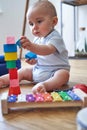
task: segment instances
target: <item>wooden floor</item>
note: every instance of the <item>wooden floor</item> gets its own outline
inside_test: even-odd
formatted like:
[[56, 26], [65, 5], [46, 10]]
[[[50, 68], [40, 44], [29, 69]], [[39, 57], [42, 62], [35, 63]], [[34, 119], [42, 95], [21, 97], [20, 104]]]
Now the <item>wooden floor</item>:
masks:
[[[40, 109], [34, 109], [18, 110], [14, 110], [10, 111], [8, 115], [2, 115], [1, 109], [1, 105], [0, 107], [0, 130], [7, 130], [5, 129], [12, 130], [76, 130], [76, 116], [80, 108], [76, 107], [74, 108], [58, 108]], [[83, 83], [87, 84], [87, 60], [72, 60], [71, 58], [70, 62], [71, 68], [70, 77], [69, 86], [71, 87], [76, 84], [79, 83]], [[34, 85], [28, 83], [22, 82], [21, 85], [21, 89], [22, 93], [27, 93], [31, 91], [31, 87]], [[8, 91], [8, 88], [5, 88], [0, 90], [0, 98], [3, 93]], [[27, 64], [22, 63], [23, 66], [26, 66]]]

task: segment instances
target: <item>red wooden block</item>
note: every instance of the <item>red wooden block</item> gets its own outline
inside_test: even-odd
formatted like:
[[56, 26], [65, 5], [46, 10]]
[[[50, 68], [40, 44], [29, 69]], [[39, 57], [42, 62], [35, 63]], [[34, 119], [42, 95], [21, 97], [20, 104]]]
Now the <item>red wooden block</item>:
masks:
[[17, 68], [12, 68], [14, 69], [9, 69], [9, 76], [10, 80], [13, 79], [18, 79], [18, 77]]
[[15, 37], [10, 36], [8, 37], [7, 38], [6, 43], [9, 44], [15, 44]]
[[20, 86], [12, 87], [10, 85], [9, 90], [8, 96], [9, 94], [9, 96], [12, 95], [19, 95], [21, 93]]

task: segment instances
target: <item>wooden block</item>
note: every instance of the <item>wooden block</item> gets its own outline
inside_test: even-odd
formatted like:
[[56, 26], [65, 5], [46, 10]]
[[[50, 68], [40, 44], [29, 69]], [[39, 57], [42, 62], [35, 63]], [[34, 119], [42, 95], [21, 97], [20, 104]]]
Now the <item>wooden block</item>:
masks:
[[10, 82], [10, 87], [14, 87], [19, 86], [19, 80], [17, 79], [11, 79]]
[[15, 37], [11, 36], [9, 36], [8, 38], [7, 36], [6, 43], [9, 44], [15, 44]]
[[17, 68], [12, 68], [14, 69], [9, 69], [9, 76], [10, 80], [13, 79], [17, 79], [18, 77]]
[[11, 87], [10, 85], [9, 90], [9, 96], [14, 95], [18, 96], [21, 92], [20, 87], [20, 86]]
[[30, 60], [33, 59], [37, 58], [37, 55], [36, 54], [32, 52], [27, 52], [29, 53], [25, 54], [25, 58], [30, 59]]
[[8, 52], [10, 53], [5, 53], [5, 61], [16, 60], [17, 60], [17, 52], [10, 52], [12, 53]]
[[1, 101], [2, 113], [4, 114], [8, 114], [8, 104], [7, 100], [8, 94], [7, 93], [3, 93], [1, 97]]
[[21, 45], [20, 38], [16, 43], [17, 47], [18, 45], [20, 49], [22, 46]]
[[16, 60], [11, 60], [13, 61], [6, 61], [6, 66], [8, 69], [15, 68], [16, 68]]
[[17, 45], [15, 44], [4, 44], [4, 50], [5, 54], [7, 52], [17, 52]]

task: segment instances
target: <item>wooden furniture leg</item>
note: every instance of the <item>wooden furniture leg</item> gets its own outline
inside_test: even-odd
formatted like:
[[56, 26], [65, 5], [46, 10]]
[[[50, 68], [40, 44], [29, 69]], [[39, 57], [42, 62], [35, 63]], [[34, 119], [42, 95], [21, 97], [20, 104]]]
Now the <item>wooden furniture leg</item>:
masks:
[[[26, 23], [26, 15], [28, 8], [29, 4], [29, 0], [26, 0], [25, 10], [24, 17], [23, 27], [22, 31], [22, 35], [26, 34], [25, 33]], [[21, 60], [22, 56], [22, 48], [20, 48], [20, 53], [19, 57]]]

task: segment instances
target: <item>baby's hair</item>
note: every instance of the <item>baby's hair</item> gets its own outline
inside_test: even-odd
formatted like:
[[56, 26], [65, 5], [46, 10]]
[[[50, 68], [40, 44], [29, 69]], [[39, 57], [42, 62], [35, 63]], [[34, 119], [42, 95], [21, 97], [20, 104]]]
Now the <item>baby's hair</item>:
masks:
[[[54, 5], [49, 1], [45, 0], [41, 0], [41, 1], [36, 2], [35, 1], [31, 7], [33, 8], [38, 7], [47, 12], [47, 14], [48, 14], [53, 17], [58, 15], [57, 14], [57, 13]], [[28, 11], [27, 14], [28, 16]]]

